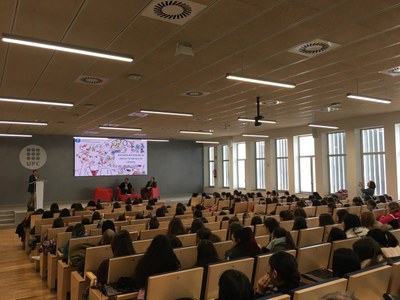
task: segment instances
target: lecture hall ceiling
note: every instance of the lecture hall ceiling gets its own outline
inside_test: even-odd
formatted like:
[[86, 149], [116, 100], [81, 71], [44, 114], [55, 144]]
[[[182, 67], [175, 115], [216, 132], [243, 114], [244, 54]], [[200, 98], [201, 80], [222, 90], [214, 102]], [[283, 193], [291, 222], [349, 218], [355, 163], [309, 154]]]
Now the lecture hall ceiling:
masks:
[[[228, 0], [160, 1], [166, 5], [160, 10], [166, 15], [179, 12], [178, 1], [183, 12], [189, 7], [190, 11], [177, 22], [165, 21], [161, 18], [150, 18], [147, 13], [155, 1], [143, 0], [56, 0], [17, 1], [1, 0], [0, 5], [0, 33], [5, 33], [133, 55], [135, 59], [132, 63], [120, 62], [0, 42], [0, 96], [70, 102], [75, 105], [71, 109], [28, 104], [0, 103], [0, 120], [49, 122], [46, 127], [0, 125], [0, 133], [33, 133], [45, 135], [115, 136], [196, 140], [198, 136], [180, 134], [178, 130], [214, 130], [214, 138], [239, 135], [246, 132], [265, 133], [273, 129], [300, 126], [313, 122], [334, 124], [336, 120], [359, 117], [400, 110], [400, 77], [387, 75], [381, 71], [400, 66], [400, 1], [388, 0], [324, 0], [294, 0], [290, 1]], [[291, 89], [236, 82], [224, 78], [227, 72], [297, 84]], [[261, 114], [267, 119], [274, 119], [278, 124], [257, 126], [237, 121], [238, 117], [254, 117], [256, 113], [256, 96], [262, 97]], [[386, 105], [347, 100], [347, 92], [392, 99], [392, 104]], [[137, 116], [141, 109], [184, 112], [193, 113], [195, 117]], [[143, 128], [141, 134], [100, 130], [98, 125], [108, 125]], [[194, 55], [176, 54], [177, 43], [191, 44]], [[101, 84], [82, 83], [81, 77], [96, 77], [102, 80]], [[322, 111], [333, 103], [338, 103], [340, 110], [328, 113]], [[317, 55], [304, 56], [325, 49], [325, 40], [333, 47]], [[201, 97], [188, 97], [187, 91], [204, 92]], [[292, 51], [295, 46], [310, 42], [302, 48], [304, 52]], [[127, 77], [132, 74], [141, 74], [141, 79], [132, 80]], [[395, 68], [392, 75], [400, 74]], [[275, 101], [283, 103], [269, 106]]]

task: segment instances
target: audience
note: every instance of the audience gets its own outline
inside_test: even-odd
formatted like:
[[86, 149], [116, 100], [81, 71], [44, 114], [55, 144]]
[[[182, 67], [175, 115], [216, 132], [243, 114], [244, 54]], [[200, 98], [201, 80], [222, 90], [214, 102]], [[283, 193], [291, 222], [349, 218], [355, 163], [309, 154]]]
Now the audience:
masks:
[[359, 259], [355, 252], [351, 249], [345, 248], [338, 248], [334, 253], [332, 261], [332, 266], [333, 276], [336, 277], [344, 277], [344, 275], [351, 272], [356, 271], [361, 269], [361, 264]]
[[232, 259], [250, 256], [253, 257], [261, 253], [260, 249], [255, 240], [253, 234], [252, 230], [249, 228], [245, 228], [241, 227], [234, 231], [234, 247], [229, 250], [225, 253], [225, 257], [227, 260]]
[[198, 242], [197, 247], [197, 257], [196, 266], [200, 267], [204, 267], [210, 263], [212, 263], [220, 261], [218, 257], [218, 255], [214, 245], [210, 240], [206, 239], [203, 239]]
[[335, 227], [333, 227], [330, 231], [328, 236], [328, 240], [326, 241], [331, 242], [341, 240], [345, 240], [347, 237], [345, 232], [339, 228]]
[[176, 271], [180, 268], [180, 263], [173, 250], [166, 236], [162, 235], [157, 235], [152, 241], [145, 254], [139, 261], [134, 273], [134, 278], [136, 282], [138, 288], [140, 288], [139, 294], [137, 299], [141, 300], [145, 299], [145, 289], [147, 282], [148, 277], [158, 274], [167, 272]]
[[380, 217], [379, 220], [382, 224], [387, 224], [391, 225], [393, 229], [399, 229], [400, 227], [400, 206], [398, 202], [390, 202], [388, 205], [388, 210], [389, 214], [385, 216]]
[[344, 230], [346, 234], [347, 238], [360, 237], [364, 237], [368, 233], [368, 229], [366, 227], [362, 227], [360, 219], [357, 215], [351, 214], [347, 214], [344, 218]]
[[291, 232], [289, 232], [283, 228], [279, 227], [275, 228], [272, 234], [272, 239], [270, 243], [266, 246], [266, 252], [274, 252], [288, 250], [295, 249], [295, 244], [290, 233]]
[[300, 283], [300, 275], [297, 267], [297, 263], [295, 258], [290, 254], [286, 252], [282, 251], [278, 251], [271, 256], [269, 262], [269, 266], [267, 269], [267, 274], [260, 278], [257, 283], [256, 293], [255, 297], [258, 298], [269, 294], [280, 293], [284, 294], [288, 294], [290, 290], [299, 287]]
[[328, 225], [333, 225], [334, 223], [334, 221], [332, 215], [328, 213], [322, 213], [319, 217], [319, 226], [322, 227]]
[[367, 236], [373, 239], [378, 243], [381, 248], [383, 255], [387, 258], [396, 258], [400, 257], [400, 249], [398, 240], [396, 238], [391, 232], [378, 229], [372, 229], [368, 232]]
[[293, 225], [292, 230], [299, 230], [308, 228], [306, 219], [304, 217], [300, 216], [296, 217], [295, 217]]
[[227, 270], [223, 272], [219, 279], [219, 287], [218, 300], [233, 300], [231, 299], [240, 300], [251, 300], [254, 298], [253, 291], [249, 278], [242, 272], [238, 270]]
[[175, 217], [171, 219], [171, 220], [168, 227], [168, 234], [179, 235], [186, 234], [186, 230], [181, 220], [181, 219]]
[[264, 225], [267, 230], [267, 233], [271, 235], [274, 230], [274, 229], [280, 226], [278, 221], [275, 218], [271, 217], [267, 217], [264, 221]]
[[368, 267], [373, 266], [378, 264], [382, 264], [387, 263], [383, 255], [381, 248], [377, 242], [373, 239], [369, 237], [365, 237], [356, 241], [352, 246], [354, 251], [360, 260], [362, 269]]

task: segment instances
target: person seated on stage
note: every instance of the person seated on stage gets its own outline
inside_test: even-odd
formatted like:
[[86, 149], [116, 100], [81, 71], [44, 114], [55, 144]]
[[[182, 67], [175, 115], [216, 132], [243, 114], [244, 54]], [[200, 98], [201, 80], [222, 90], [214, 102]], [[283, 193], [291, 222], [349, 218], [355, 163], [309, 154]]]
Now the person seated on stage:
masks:
[[150, 179], [151, 180], [147, 182], [146, 186], [141, 189], [141, 195], [143, 199], [148, 199], [150, 197], [152, 188], [158, 187], [157, 186], [157, 184], [155, 180], [155, 177], [151, 176]]
[[129, 181], [129, 178], [126, 177], [123, 182], [119, 185], [120, 190], [122, 195], [128, 194], [132, 194], [132, 185]]

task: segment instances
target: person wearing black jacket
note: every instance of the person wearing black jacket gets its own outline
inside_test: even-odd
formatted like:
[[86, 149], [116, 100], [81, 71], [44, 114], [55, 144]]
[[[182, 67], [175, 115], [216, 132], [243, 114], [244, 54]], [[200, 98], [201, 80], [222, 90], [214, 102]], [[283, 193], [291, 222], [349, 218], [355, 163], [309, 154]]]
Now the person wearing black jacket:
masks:
[[29, 176], [28, 185], [28, 191], [30, 194], [30, 198], [27, 205], [28, 209], [31, 207], [35, 208], [36, 198], [36, 182], [39, 178], [38, 170], [34, 169], [36, 170], [33, 170], [31, 175]]
[[125, 178], [123, 182], [119, 185], [120, 191], [121, 189], [121, 194], [132, 194], [132, 185], [129, 181], [129, 178]]

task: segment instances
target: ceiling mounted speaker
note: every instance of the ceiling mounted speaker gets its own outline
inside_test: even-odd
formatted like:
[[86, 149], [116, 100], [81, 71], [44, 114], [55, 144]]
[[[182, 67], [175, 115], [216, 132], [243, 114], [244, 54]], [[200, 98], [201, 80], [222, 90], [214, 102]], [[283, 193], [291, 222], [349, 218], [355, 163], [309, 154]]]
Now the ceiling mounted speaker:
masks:
[[183, 1], [169, 1], [155, 0], [150, 3], [144, 10], [141, 15], [147, 17], [179, 25], [183, 25], [194, 17], [203, 10], [207, 6], [191, 1], [187, 0]]

